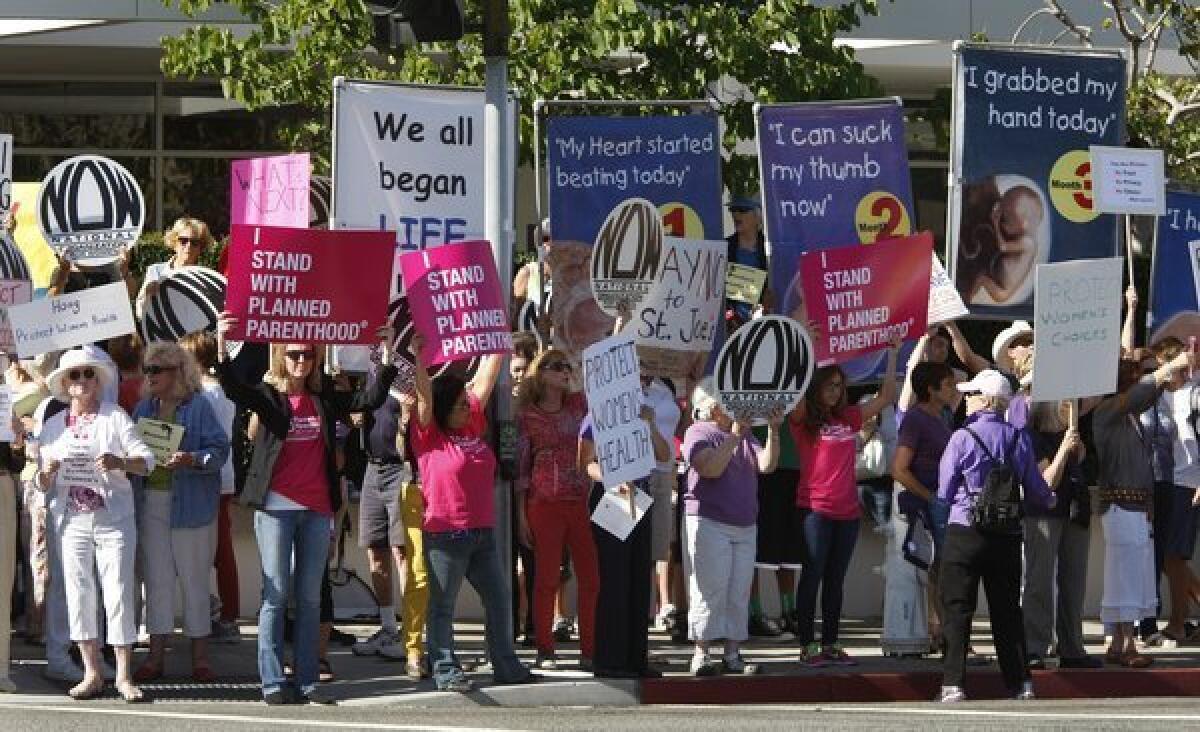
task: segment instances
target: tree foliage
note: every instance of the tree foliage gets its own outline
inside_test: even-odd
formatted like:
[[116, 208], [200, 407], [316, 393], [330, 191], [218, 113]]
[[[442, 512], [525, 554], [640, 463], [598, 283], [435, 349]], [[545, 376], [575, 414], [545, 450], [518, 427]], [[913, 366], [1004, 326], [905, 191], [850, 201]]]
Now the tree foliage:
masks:
[[[528, 161], [534, 147], [532, 100], [570, 98], [605, 100], [711, 99], [723, 119], [726, 182], [734, 191], [750, 190], [755, 171], [753, 159], [735, 153], [736, 141], [753, 137], [753, 103], [853, 98], [879, 94], [879, 88], [846, 47], [834, 45], [835, 34], [853, 29], [862, 15], [876, 13], [877, 0], [847, 0], [842, 4], [816, 7], [803, 0], [732, 0], [688, 3], [675, 0], [510, 0], [509, 81], [521, 97], [522, 157]], [[163, 41], [162, 71], [171, 76], [220, 78], [225, 95], [255, 109], [275, 105], [300, 105], [307, 117], [286, 130], [286, 145], [325, 157], [330, 149], [329, 116], [334, 76], [481, 86], [485, 64], [480, 34], [469, 33], [457, 43], [427, 45], [385, 58], [363, 51], [370, 44], [371, 22], [362, 0], [232, 0], [232, 4], [253, 24], [248, 34], [202, 23]], [[214, 0], [163, 0], [193, 16], [207, 9]], [[479, 20], [479, 0], [466, 0], [468, 23]]]

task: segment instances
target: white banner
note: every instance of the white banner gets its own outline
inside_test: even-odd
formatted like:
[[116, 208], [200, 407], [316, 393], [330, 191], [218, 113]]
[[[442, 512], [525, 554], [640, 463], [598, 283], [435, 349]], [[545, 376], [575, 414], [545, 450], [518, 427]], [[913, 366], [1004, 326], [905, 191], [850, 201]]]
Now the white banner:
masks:
[[965, 305], [962, 298], [935, 252], [932, 258], [927, 325], [931, 326], [964, 317], [970, 313]]
[[9, 307], [8, 313], [18, 354], [22, 358], [28, 358], [51, 351], [66, 349], [131, 333], [135, 330], [133, 315], [127, 289], [122, 281], [59, 296], [40, 299], [25, 304]]
[[596, 456], [603, 473], [603, 484], [610, 489], [622, 483], [647, 477], [656, 466], [648, 424], [638, 416], [643, 402], [639, 366], [632, 331], [628, 330], [587, 347], [583, 354], [584, 384], [590, 412]]
[[1093, 189], [1097, 211], [1107, 213], [1162, 216], [1166, 214], [1166, 195], [1163, 151], [1158, 149], [1142, 149], [1093, 145], [1089, 147], [1092, 167]]
[[1120, 344], [1123, 262], [1122, 258], [1102, 258], [1038, 265], [1036, 275], [1034, 341], [1035, 360], [1032, 397], [1036, 402], [1086, 397], [1113, 393], [1116, 388]]

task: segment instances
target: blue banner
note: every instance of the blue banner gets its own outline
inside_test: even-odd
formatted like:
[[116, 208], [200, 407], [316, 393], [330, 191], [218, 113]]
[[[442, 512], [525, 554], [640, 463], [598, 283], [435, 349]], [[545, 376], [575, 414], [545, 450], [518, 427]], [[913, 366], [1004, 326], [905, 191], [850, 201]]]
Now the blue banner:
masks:
[[955, 284], [973, 315], [992, 318], [1032, 318], [1036, 264], [1115, 256], [1119, 248], [1116, 216], [1097, 213], [1091, 193], [1090, 145], [1121, 145], [1124, 141], [1125, 91], [1125, 61], [1116, 55], [969, 47], [961, 48], [955, 82], [956, 126], [954, 139], [957, 185], [950, 194], [951, 222], [948, 233]]
[[[770, 273], [780, 313], [808, 323], [799, 274], [799, 256], [808, 251], [868, 243], [913, 233], [914, 213], [902, 107], [898, 100], [764, 106], [759, 109], [758, 137], [766, 235], [771, 254]], [[886, 354], [873, 354], [842, 364], [850, 379], [856, 381], [878, 377]]]
[[613, 117], [579, 116], [549, 118], [547, 167], [551, 232], [554, 242], [584, 242], [590, 247], [604, 219], [617, 204], [629, 198], [645, 198], [656, 205], [662, 215], [666, 235], [697, 239], [723, 239], [723, 221], [721, 208], [720, 141], [715, 115], [684, 115], [647, 117]]
[[1149, 341], [1153, 342], [1169, 335], [1177, 337], [1186, 344], [1189, 336], [1200, 338], [1200, 306], [1197, 295], [1197, 270], [1200, 264], [1195, 261], [1189, 244], [1193, 242], [1200, 248], [1200, 194], [1168, 191], [1166, 215], [1159, 218], [1151, 278], [1151, 298], [1149, 312]]

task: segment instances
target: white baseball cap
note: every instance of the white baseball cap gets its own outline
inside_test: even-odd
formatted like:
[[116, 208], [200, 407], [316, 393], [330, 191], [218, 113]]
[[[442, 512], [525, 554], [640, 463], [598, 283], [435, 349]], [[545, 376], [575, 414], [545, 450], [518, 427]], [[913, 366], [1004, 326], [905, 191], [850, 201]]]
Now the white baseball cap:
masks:
[[961, 392], [969, 394], [976, 393], [990, 397], [1012, 398], [1013, 390], [1010, 380], [1002, 373], [993, 369], [987, 369], [978, 373], [969, 381], [957, 384], [956, 388]]

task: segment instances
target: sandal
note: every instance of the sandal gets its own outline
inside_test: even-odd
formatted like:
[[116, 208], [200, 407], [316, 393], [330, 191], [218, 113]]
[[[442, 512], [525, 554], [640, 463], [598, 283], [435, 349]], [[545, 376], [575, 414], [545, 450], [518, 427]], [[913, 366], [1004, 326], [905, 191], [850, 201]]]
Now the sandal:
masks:
[[132, 684], [128, 684], [117, 683], [116, 690], [124, 701], [130, 704], [141, 703], [147, 701], [146, 697], [140, 688]]
[[334, 681], [336, 677], [332, 670], [330, 663], [327, 659], [321, 658], [318, 662], [318, 670], [319, 668], [318, 680], [323, 683], [326, 683]]
[[153, 681], [160, 679], [165, 675], [162, 666], [146, 661], [141, 664], [134, 672], [132, 676], [133, 682], [142, 683]]
[[1131, 652], [1120, 657], [1119, 663], [1122, 667], [1134, 669], [1140, 669], [1148, 667], [1152, 664], [1154, 659], [1152, 657], [1135, 652]]
[[88, 685], [86, 680], [79, 683], [68, 691], [68, 695], [73, 699], [79, 701], [83, 701], [98, 698], [104, 691], [105, 683], [102, 677]]

